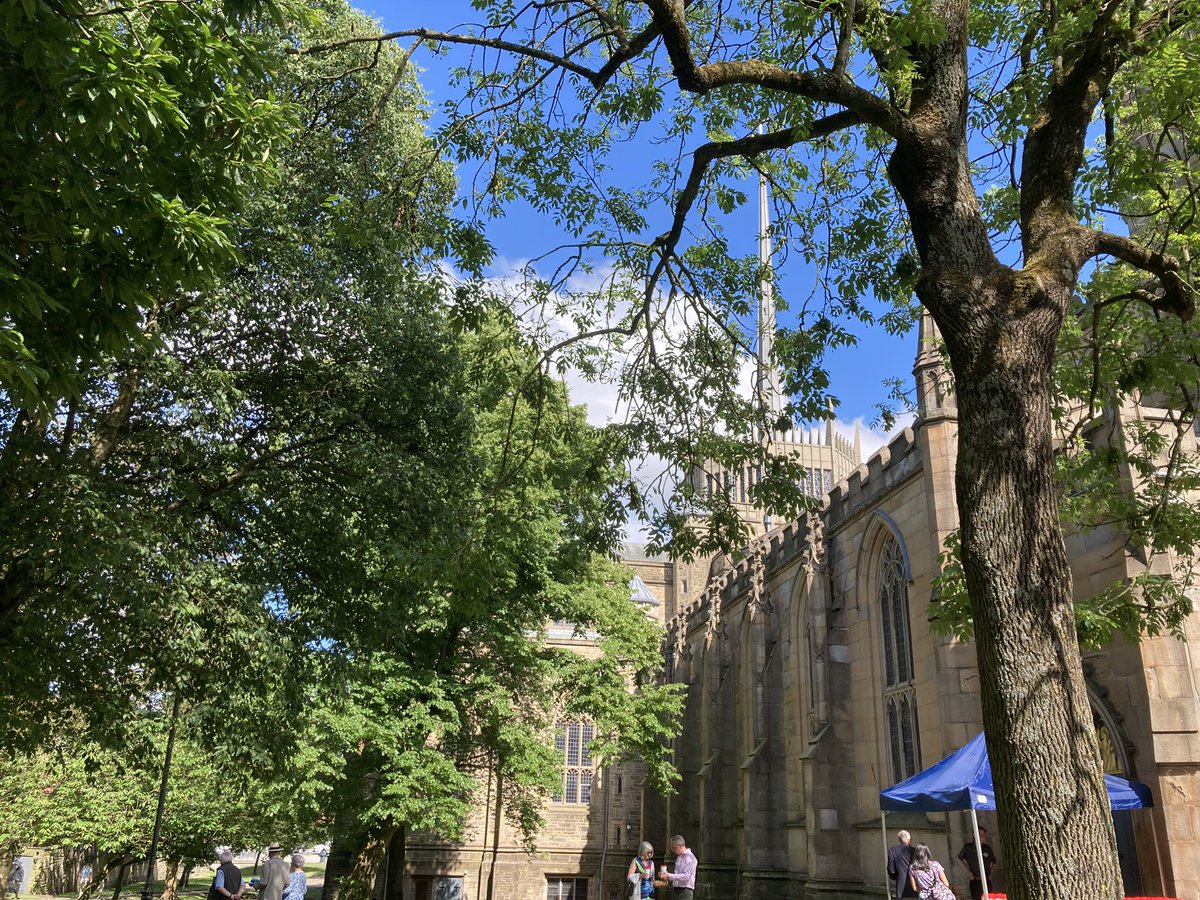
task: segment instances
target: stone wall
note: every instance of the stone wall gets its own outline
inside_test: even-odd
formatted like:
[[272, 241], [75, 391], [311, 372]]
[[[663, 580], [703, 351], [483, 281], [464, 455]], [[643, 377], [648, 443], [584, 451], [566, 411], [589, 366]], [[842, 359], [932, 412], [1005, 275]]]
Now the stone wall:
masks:
[[[982, 728], [974, 645], [932, 635], [926, 625], [942, 541], [958, 524], [954, 493], [957, 426], [952, 415], [939, 414], [904, 432], [832, 491], [821, 513], [775, 530], [749, 546], [667, 625], [667, 644], [675, 664], [674, 679], [689, 686], [683, 732], [676, 742], [676, 761], [685, 781], [679, 798], [647, 798], [647, 821], [664, 834], [681, 830], [699, 855], [704, 900], [752, 900], [759, 897], [878, 897], [885, 891], [884, 842], [905, 826], [945, 863], [960, 897], [966, 895], [965, 869], [954, 859], [971, 830], [967, 814], [890, 816], [884, 838], [877, 794], [893, 782], [884, 721], [878, 555], [884, 540], [893, 535], [903, 548], [914, 667], [912, 683], [919, 723], [919, 767], [926, 767], [964, 745]], [[1200, 898], [1200, 744], [1197, 670], [1187, 643], [1162, 635], [1132, 647], [1121, 642], [1085, 658], [1099, 720], [1110, 722], [1129, 762], [1126, 774], [1150, 783], [1161, 808], [1134, 816], [1131, 843], [1124, 848], [1144, 891]], [[1066, 535], [1078, 596], [1133, 575], [1143, 563], [1109, 528]], [[1162, 857], [1165, 885], [1157, 873], [1152, 815]], [[1200, 617], [1192, 615], [1185, 629], [1200, 640]], [[979, 820], [996, 836], [994, 814], [982, 813]], [[995, 880], [1003, 887], [1003, 847]], [[1169, 577], [1176, 562], [1156, 560]]]

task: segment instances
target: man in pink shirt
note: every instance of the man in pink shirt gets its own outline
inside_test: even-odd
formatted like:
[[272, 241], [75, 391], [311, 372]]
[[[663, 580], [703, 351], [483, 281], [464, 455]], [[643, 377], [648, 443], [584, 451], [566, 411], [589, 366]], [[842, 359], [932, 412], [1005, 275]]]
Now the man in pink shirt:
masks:
[[675, 858], [673, 872], [662, 872], [661, 877], [668, 883], [675, 888], [674, 895], [675, 900], [693, 900], [697, 865], [697, 860], [695, 856], [687, 846], [684, 838], [680, 835], [676, 835], [671, 840], [670, 845]]

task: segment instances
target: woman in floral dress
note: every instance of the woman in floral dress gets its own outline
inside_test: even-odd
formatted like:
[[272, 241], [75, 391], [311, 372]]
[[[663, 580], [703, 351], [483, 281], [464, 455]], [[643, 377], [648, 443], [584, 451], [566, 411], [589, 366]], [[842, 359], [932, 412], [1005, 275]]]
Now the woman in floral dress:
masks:
[[304, 900], [307, 889], [307, 880], [303, 868], [305, 860], [302, 854], [294, 854], [291, 859], [292, 867], [288, 884], [284, 888], [282, 896], [284, 900]]

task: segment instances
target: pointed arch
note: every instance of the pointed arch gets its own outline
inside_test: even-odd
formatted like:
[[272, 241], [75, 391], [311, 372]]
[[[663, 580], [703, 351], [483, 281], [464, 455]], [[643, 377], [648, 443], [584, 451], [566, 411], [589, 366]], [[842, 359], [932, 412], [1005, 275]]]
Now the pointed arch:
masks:
[[868, 530], [859, 555], [860, 572], [859, 589], [860, 602], [870, 620], [876, 623], [874, 638], [879, 664], [877, 674], [880, 696], [881, 725], [879, 731], [884, 749], [883, 770], [891, 783], [899, 782], [921, 770], [920, 733], [916, 695], [916, 677], [909, 603], [909, 587], [913, 581], [910, 560], [902, 533], [892, 518], [881, 509], [873, 512], [874, 524]]

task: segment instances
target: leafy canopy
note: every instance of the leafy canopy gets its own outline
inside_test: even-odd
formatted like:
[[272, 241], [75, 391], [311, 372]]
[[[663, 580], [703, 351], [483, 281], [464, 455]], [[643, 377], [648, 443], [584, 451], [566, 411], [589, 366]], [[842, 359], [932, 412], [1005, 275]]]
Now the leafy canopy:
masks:
[[145, 320], [154, 307], [176, 293], [206, 288], [236, 255], [235, 221], [250, 190], [265, 188], [276, 172], [274, 155], [285, 136], [290, 114], [261, 77], [264, 48], [243, 26], [261, 16], [282, 16], [276, 2], [119, 4], [102, 0], [21, 0], [0, 12], [0, 102], [5, 123], [0, 140], [0, 213], [6, 225], [0, 243], [0, 387], [16, 404], [42, 415], [59, 399], [81, 394], [80, 369], [146, 338]]

